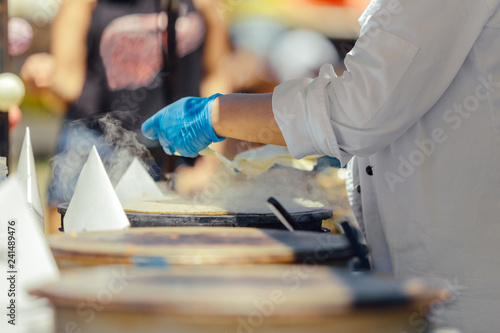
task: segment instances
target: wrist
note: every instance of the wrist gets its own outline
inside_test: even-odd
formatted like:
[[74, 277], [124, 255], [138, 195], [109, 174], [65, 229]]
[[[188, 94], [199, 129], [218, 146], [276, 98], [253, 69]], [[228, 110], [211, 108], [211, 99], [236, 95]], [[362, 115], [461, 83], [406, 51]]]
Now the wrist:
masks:
[[[220, 125], [220, 116], [219, 118], [220, 110], [218, 98], [222, 95], [220, 94], [215, 94], [210, 97], [209, 96], [210, 101], [208, 105], [208, 109], [209, 115], [208, 114], [209, 128], [209, 135], [212, 142], [218, 142], [222, 141], [226, 139], [225, 137], [217, 133], [215, 129], [213, 123], [214, 125], [213, 119], [217, 120], [216, 123]], [[216, 106], [214, 107], [215, 102]]]
[[211, 109], [210, 122], [211, 120], [212, 127], [215, 133], [218, 137], [224, 137], [221, 133], [222, 127], [221, 129], [220, 99], [222, 95], [221, 96], [217, 96], [213, 101]]

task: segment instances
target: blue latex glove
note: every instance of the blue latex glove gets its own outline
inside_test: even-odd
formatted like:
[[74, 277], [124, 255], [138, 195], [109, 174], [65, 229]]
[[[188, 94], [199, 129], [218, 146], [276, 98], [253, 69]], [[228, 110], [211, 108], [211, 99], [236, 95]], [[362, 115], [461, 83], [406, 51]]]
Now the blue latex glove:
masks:
[[177, 151], [181, 155], [187, 157], [195, 157], [202, 150], [213, 142], [219, 142], [225, 139], [225, 137], [218, 137], [214, 131], [211, 122], [211, 110], [214, 99], [222, 94], [216, 94], [206, 98], [192, 97], [185, 97], [165, 107], [148, 119], [142, 125], [142, 131], [145, 136], [152, 140], [158, 139], [165, 152], [170, 155]]

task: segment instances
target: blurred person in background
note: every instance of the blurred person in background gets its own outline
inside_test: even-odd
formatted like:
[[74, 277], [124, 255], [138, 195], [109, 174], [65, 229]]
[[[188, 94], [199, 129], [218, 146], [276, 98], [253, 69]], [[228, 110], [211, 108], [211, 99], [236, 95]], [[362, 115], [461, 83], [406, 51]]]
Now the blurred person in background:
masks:
[[22, 119], [22, 112], [19, 106], [15, 105], [9, 108], [8, 112], [9, 112], [8, 116], [9, 124], [9, 130], [13, 130], [14, 129], [18, 126]]
[[220, 0], [220, 6], [228, 24], [234, 51], [224, 65], [229, 73], [235, 73], [231, 79], [236, 91], [257, 93], [272, 92], [275, 86], [294, 75], [305, 77], [316, 76], [322, 64], [327, 62], [333, 64], [341, 73], [343, 68], [342, 58], [345, 54], [338, 53], [349, 51], [359, 32], [359, 27], [356, 23], [359, 16], [368, 3], [368, 0], [292, 0], [288, 1], [274, 0], [242, 0], [235, 2]]
[[[325, 65], [315, 79], [293, 79], [277, 86], [271, 94], [233, 94], [204, 98], [186, 98], [165, 107], [143, 124], [142, 129], [148, 138], [161, 138], [166, 152], [195, 153], [211, 143], [211, 139], [201, 142], [186, 134], [193, 128], [205, 130], [205, 137], [220, 141], [228, 137], [287, 146], [296, 159], [312, 154], [332, 155], [348, 166], [347, 190], [353, 210], [370, 248], [373, 270], [380, 272], [390, 272], [398, 278], [422, 277], [436, 279], [450, 289], [451, 297], [441, 303], [431, 304], [429, 318], [433, 326], [458, 328], [462, 332], [494, 332], [499, 325], [500, 289], [498, 285], [500, 214], [500, 171], [500, 58], [497, 51], [500, 47], [500, 0], [387, 1], [373, 0], [360, 18], [361, 34], [353, 49], [345, 59], [346, 72], [339, 78], [331, 65]], [[427, 329], [426, 323], [416, 315], [410, 319], [422, 332]], [[178, 126], [167, 126], [174, 121]], [[265, 131], [265, 136], [254, 135]]]
[[[60, 224], [60, 217], [56, 210], [58, 204], [70, 201], [80, 171], [92, 146], [96, 145], [105, 164], [113, 159], [113, 145], [120, 142], [107, 142], [103, 139], [103, 115], [111, 115], [110, 119], [104, 118], [121, 128], [137, 132], [137, 140], [148, 148], [156, 159], [151, 173], [158, 180], [163, 173], [174, 171], [180, 162], [175, 158], [165, 158], [157, 142], [145, 138], [139, 131], [140, 124], [162, 106], [184, 95], [207, 96], [215, 92], [231, 92], [231, 88], [225, 79], [220, 77], [219, 62], [231, 49], [228, 34], [219, 14], [215, 0], [179, 0], [179, 15], [176, 26], [176, 52], [175, 75], [179, 78], [175, 82], [169, 81], [171, 74], [166, 66], [169, 59], [166, 48], [168, 44], [168, 19], [165, 12], [168, 2], [157, 0], [63, 0], [52, 27], [51, 52], [34, 54], [27, 59], [21, 70], [21, 75], [29, 90], [51, 95], [67, 104], [67, 111], [55, 152], [57, 163], [53, 163], [53, 171], [49, 186], [48, 202], [49, 210], [48, 233], [56, 232]], [[199, 166], [198, 175], [212, 173], [219, 161], [207, 157]], [[118, 136], [126, 132], [119, 130]]]

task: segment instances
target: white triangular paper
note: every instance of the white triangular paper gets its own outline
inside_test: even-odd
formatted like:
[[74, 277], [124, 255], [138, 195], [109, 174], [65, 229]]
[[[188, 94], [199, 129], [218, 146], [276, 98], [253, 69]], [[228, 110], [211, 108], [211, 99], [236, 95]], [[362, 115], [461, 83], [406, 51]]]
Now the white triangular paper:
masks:
[[130, 224], [110, 181], [96, 148], [94, 146], [91, 151], [78, 179], [74, 193], [64, 217], [64, 229], [65, 233], [88, 231], [120, 230], [129, 227]]
[[16, 174], [25, 193], [27, 202], [43, 230], [43, 208], [36, 173], [34, 156], [31, 141], [29, 128], [27, 126], [23, 143], [18, 162]]
[[163, 197], [163, 194], [153, 179], [141, 163], [138, 158], [134, 158], [134, 159], [115, 187], [116, 194], [120, 200], [129, 199], [134, 199], [159, 198]]
[[[11, 274], [10, 271], [14, 271], [17, 276], [16, 280], [18, 285], [20, 298], [29, 297], [26, 292], [28, 289], [51, 282], [56, 281], [59, 277], [59, 270], [43, 233], [38, 226], [38, 222], [30, 212], [24, 198], [22, 188], [18, 178], [12, 177], [5, 182], [0, 189], [0, 242], [1, 246], [0, 255], [0, 260], [7, 271], [2, 270], [3, 274]], [[7, 296], [7, 293], [1, 293], [2, 298]], [[6, 278], [1, 278], [2, 282]]]

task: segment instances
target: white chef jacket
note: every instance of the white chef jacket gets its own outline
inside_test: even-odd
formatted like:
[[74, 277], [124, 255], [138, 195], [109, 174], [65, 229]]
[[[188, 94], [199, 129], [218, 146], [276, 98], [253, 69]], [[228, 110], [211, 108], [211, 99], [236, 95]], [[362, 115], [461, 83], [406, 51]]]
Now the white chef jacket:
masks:
[[344, 77], [337, 77], [331, 65], [324, 65], [318, 78], [295, 80], [283, 83], [274, 90], [273, 111], [291, 153], [296, 159], [311, 154], [322, 154], [337, 157], [345, 164], [349, 161], [350, 178], [347, 183], [351, 204], [371, 250], [373, 264], [376, 270], [393, 272], [396, 277], [421, 276], [442, 279], [453, 292], [450, 300], [434, 304], [430, 318], [440, 324], [448, 324], [461, 329], [464, 333], [496, 332], [500, 329], [500, 18], [499, 0], [373, 0], [360, 19], [361, 35], [354, 48], [346, 57]]

